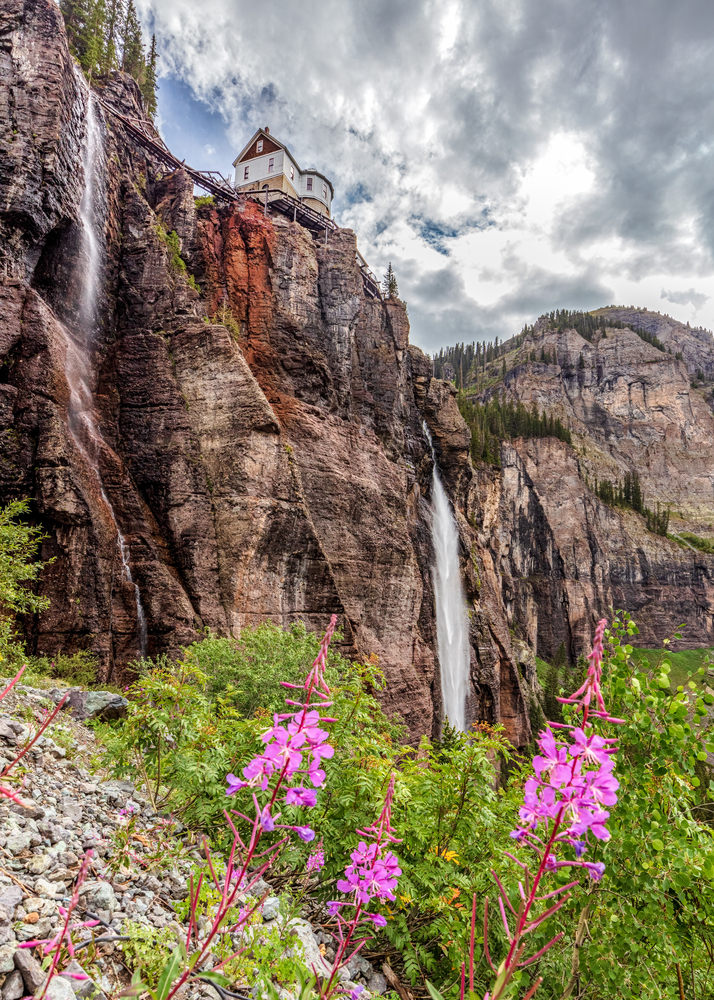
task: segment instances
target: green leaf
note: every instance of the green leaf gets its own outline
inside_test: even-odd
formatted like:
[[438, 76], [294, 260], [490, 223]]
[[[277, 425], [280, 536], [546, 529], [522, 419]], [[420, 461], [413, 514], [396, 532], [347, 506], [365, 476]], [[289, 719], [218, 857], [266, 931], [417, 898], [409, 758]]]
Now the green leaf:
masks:
[[204, 972], [201, 972], [199, 978], [202, 980], [208, 980], [221, 986], [227, 988], [230, 984], [230, 980], [224, 975], [218, 972], [209, 970]]
[[[657, 851], [661, 851], [664, 849], [664, 845], [662, 841], [658, 839], [654, 839], [651, 843], [653, 848]], [[161, 997], [160, 1000], [164, 1000]]]
[[180, 975], [183, 958], [180, 947], [178, 945], [174, 950], [169, 960], [165, 966], [159, 978], [156, 994], [156, 1000], [165, 1000], [175, 979]]
[[433, 1000], [444, 1000], [442, 995], [427, 979], [426, 984], [427, 988]]

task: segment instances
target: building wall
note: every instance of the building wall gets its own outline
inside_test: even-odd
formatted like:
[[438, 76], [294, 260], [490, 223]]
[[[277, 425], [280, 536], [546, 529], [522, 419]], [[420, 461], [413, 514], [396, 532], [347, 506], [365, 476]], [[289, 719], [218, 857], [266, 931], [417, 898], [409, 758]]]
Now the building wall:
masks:
[[294, 198], [300, 200], [299, 194], [289, 181], [285, 174], [282, 172], [276, 176], [272, 174], [254, 181], [241, 184], [236, 184], [236, 190], [243, 193], [257, 191], [261, 191], [266, 184], [272, 189], [279, 189]]
[[[277, 188], [301, 200], [310, 207], [321, 214], [330, 217], [332, 195], [330, 186], [321, 175], [314, 171], [300, 171], [296, 163], [282, 147], [266, 150], [269, 140], [264, 138], [264, 153], [253, 158], [248, 158], [255, 147], [255, 142], [241, 161], [236, 164], [235, 187], [237, 191], [253, 191], [262, 189], [266, 183], [272, 188]], [[310, 176], [313, 181], [313, 191], [307, 191], [307, 180]], [[249, 170], [249, 176], [247, 180], [243, 177], [247, 166]], [[273, 159], [273, 170], [269, 171], [269, 161]], [[291, 171], [295, 176], [290, 178]], [[270, 146], [276, 145], [270, 141]]]

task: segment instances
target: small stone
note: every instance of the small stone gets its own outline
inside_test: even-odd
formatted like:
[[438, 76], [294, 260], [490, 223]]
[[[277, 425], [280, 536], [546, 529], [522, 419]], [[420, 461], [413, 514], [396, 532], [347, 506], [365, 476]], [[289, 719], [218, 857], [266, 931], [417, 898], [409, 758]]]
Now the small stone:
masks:
[[21, 974], [18, 970], [14, 969], [6, 979], [1, 991], [2, 995], [2, 1000], [20, 1000], [24, 995], [24, 982]]
[[262, 908], [263, 921], [272, 921], [279, 915], [280, 903], [279, 897], [275, 896], [271, 896], [266, 899]]
[[95, 794], [98, 790], [98, 786], [96, 783], [88, 782], [79, 782], [79, 792], [83, 794]]
[[27, 992], [34, 994], [45, 982], [46, 976], [36, 958], [31, 955], [29, 950], [25, 949], [17, 949], [14, 953], [14, 965], [21, 973]]
[[35, 891], [38, 896], [54, 899], [57, 895], [64, 894], [66, 887], [63, 882], [52, 882], [40, 877], [35, 884]]
[[[75, 1000], [75, 995], [69, 981], [64, 977], [57, 975], [51, 979], [44, 995], [49, 1000]], [[38, 988], [36, 996], [41, 992]]]
[[18, 830], [13, 832], [7, 837], [6, 849], [16, 856], [26, 849], [30, 846], [30, 832]]
[[111, 913], [118, 908], [118, 903], [115, 892], [109, 882], [100, 882], [99, 886], [88, 894], [88, 906], [96, 912], [99, 909], [108, 911]]
[[34, 923], [21, 923], [16, 929], [16, 935], [19, 940], [24, 942], [48, 937], [52, 928], [51, 918], [47, 917], [43, 917]]
[[381, 973], [375, 971], [370, 977], [367, 982], [367, 987], [372, 994], [381, 996], [387, 992], [388, 986], [386, 979]]
[[43, 874], [50, 866], [52, 859], [49, 855], [43, 854], [32, 857], [26, 864], [26, 869], [31, 873], [37, 875]]
[[13, 958], [16, 948], [16, 942], [10, 942], [1, 946], [0, 947], [0, 974], [12, 972], [15, 967]]
[[35, 912], [30, 912], [32, 913], [28, 913], [25, 919], [25, 923], [34, 924], [38, 922], [40, 918], [39, 913]]
[[[88, 975], [86, 971], [74, 958], [67, 966], [64, 972], [68, 974], [66, 978], [72, 988], [74, 995], [82, 1000], [86, 998], [93, 998], [93, 1000], [107, 1000], [100, 988]], [[74, 979], [71, 975], [82, 975], [88, 978], [80, 979]]]

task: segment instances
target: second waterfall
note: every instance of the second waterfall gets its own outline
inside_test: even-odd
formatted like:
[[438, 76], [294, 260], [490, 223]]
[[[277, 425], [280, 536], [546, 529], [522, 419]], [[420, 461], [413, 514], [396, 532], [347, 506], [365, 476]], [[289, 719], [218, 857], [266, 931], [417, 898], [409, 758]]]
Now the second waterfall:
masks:
[[440, 476], [431, 435], [425, 423], [424, 430], [431, 448], [433, 463], [432, 485], [433, 503], [432, 538], [435, 556], [433, 572], [437, 628], [437, 645], [440, 665], [444, 715], [452, 726], [461, 731], [466, 731], [466, 706], [470, 669], [469, 627], [466, 600], [462, 584], [458, 551], [459, 537], [454, 515]]

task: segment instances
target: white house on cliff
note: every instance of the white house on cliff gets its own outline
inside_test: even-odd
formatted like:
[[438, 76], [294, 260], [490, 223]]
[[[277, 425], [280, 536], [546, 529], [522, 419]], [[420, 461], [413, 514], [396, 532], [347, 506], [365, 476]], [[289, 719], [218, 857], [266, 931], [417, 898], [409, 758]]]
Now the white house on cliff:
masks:
[[324, 216], [330, 217], [334, 188], [329, 179], [315, 169], [301, 170], [287, 147], [270, 134], [269, 127], [257, 131], [233, 163], [236, 170], [235, 189], [240, 192], [271, 190], [279, 190], [298, 200]]

